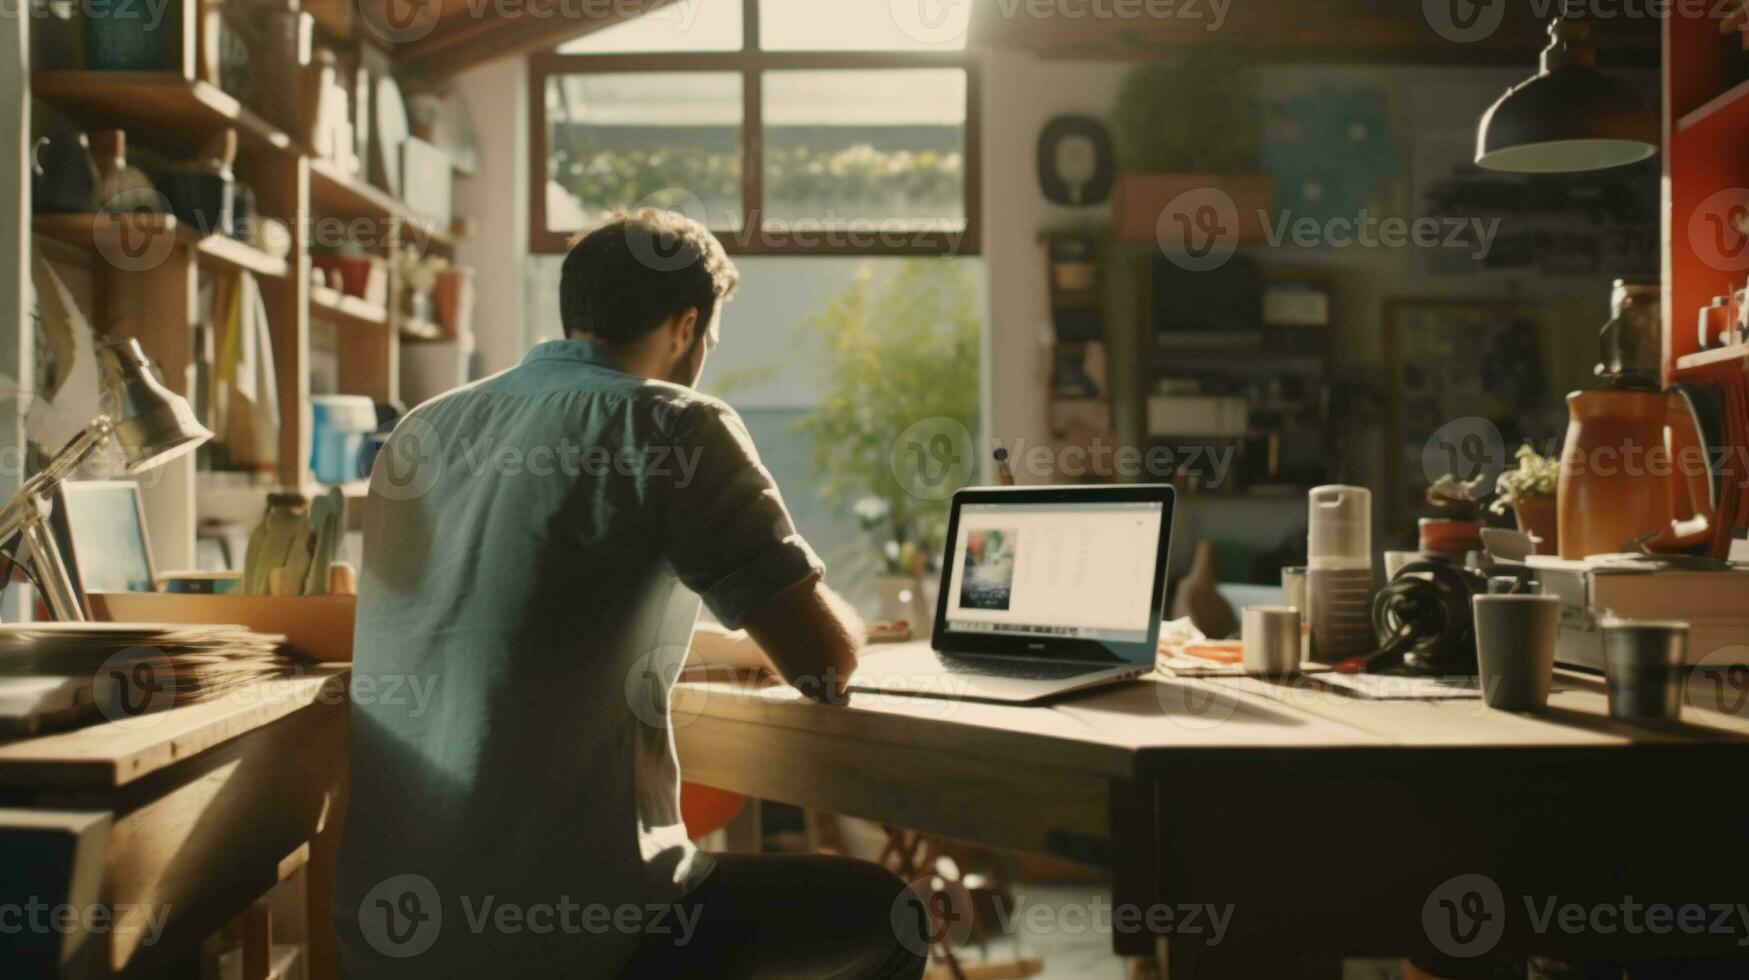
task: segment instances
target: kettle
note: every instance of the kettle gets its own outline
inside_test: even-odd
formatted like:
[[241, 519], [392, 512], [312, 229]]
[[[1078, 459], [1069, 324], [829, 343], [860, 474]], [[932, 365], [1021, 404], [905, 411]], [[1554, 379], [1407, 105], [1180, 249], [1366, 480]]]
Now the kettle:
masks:
[[1599, 334], [1601, 358], [1594, 370], [1595, 375], [1608, 381], [1612, 387], [1657, 390], [1660, 381], [1662, 350], [1661, 287], [1656, 281], [1618, 279], [1613, 282], [1611, 297], [1611, 317]]

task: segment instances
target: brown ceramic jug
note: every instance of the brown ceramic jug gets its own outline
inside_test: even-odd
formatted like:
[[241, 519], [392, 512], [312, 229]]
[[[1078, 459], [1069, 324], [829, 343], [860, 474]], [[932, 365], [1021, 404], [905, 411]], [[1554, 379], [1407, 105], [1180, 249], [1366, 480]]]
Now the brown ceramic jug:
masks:
[[1670, 552], [1692, 548], [1711, 541], [1713, 513], [1708, 462], [1691, 409], [1679, 395], [1659, 391], [1619, 390], [1574, 392], [1568, 396], [1570, 421], [1563, 450], [1557, 496], [1559, 555], [1565, 559], [1638, 550], [1635, 543], [1643, 543], [1646, 550]]

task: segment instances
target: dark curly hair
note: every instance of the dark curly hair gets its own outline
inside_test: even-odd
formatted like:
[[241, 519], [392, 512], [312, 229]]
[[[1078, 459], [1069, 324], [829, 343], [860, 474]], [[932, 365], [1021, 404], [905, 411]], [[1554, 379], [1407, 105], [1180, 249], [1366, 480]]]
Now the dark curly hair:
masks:
[[669, 210], [645, 208], [629, 212], [616, 212], [576, 237], [563, 263], [559, 293], [561, 321], [567, 336], [590, 335], [618, 345], [638, 340], [671, 317], [693, 307], [699, 311], [701, 337], [718, 302], [730, 299], [739, 283], [739, 273], [714, 235], [698, 222]]

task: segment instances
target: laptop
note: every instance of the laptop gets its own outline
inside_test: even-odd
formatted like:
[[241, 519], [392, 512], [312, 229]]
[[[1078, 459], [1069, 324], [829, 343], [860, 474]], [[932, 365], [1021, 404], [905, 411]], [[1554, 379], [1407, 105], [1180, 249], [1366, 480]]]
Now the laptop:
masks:
[[1153, 669], [1164, 598], [1174, 493], [1166, 484], [1124, 486], [974, 489], [959, 491], [952, 500], [933, 635], [930, 641], [867, 648], [849, 686], [852, 691], [1023, 704], [1137, 677]]

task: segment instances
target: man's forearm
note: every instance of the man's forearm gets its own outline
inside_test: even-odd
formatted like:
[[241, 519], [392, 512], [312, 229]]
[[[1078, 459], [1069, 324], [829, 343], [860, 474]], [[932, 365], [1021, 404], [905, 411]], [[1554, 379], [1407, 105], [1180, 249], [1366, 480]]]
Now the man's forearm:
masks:
[[776, 671], [772, 661], [745, 630], [729, 630], [717, 623], [701, 623], [696, 627], [689, 649], [686, 664], [687, 668], [718, 666], [747, 670]]
[[858, 653], [864, 641], [865, 627], [852, 607], [816, 577], [796, 586], [777, 597], [748, 622], [747, 631], [770, 658], [781, 677], [810, 696], [835, 698], [843, 693], [856, 664]]

